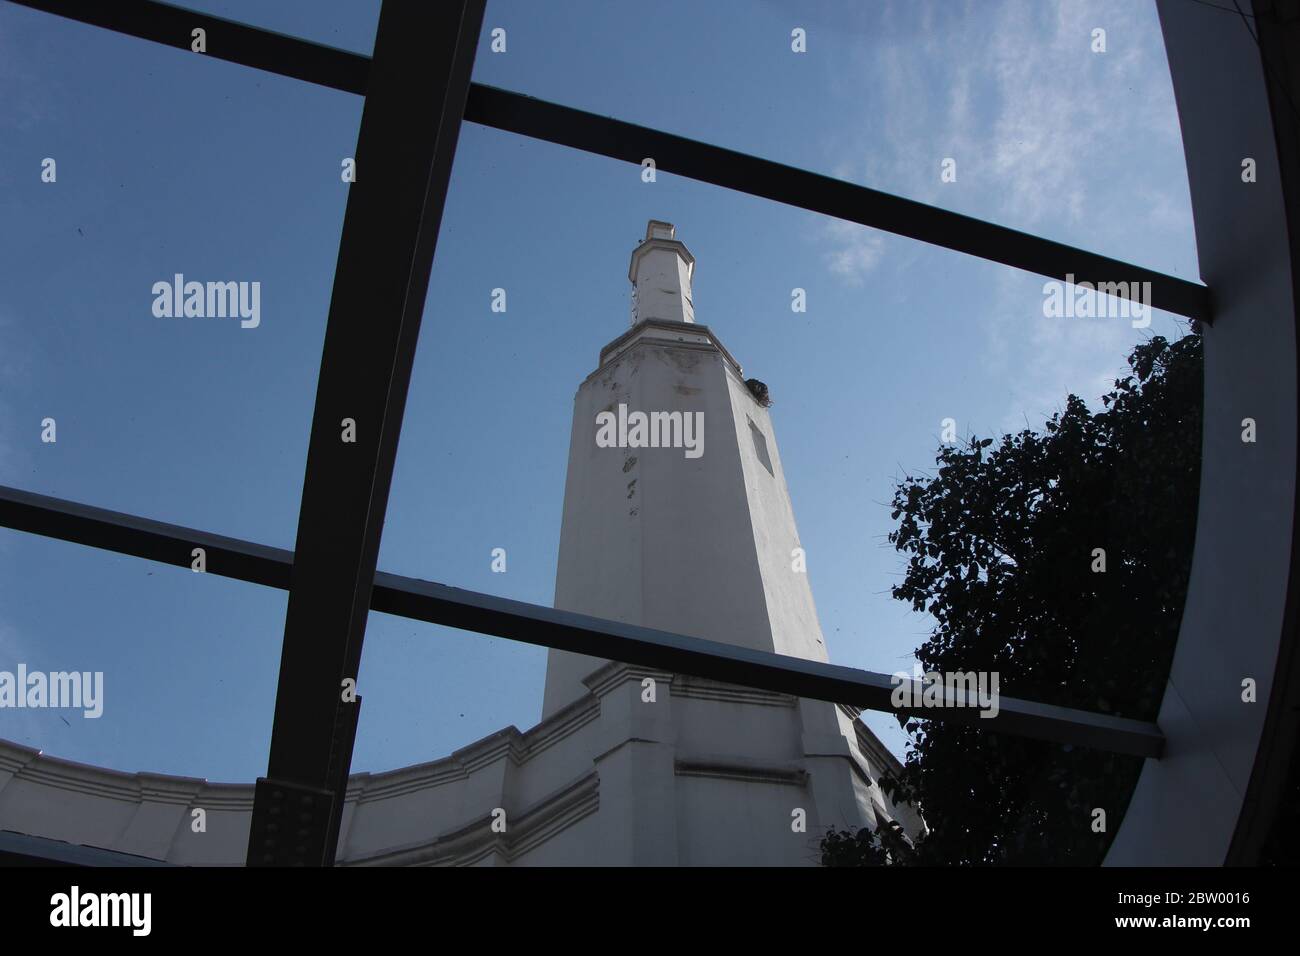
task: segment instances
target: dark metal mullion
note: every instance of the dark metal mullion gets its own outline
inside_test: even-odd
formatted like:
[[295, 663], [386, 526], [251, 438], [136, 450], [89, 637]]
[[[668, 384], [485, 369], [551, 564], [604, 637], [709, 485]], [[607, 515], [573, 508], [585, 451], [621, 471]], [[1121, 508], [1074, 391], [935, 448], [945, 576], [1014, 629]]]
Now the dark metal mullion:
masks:
[[[884, 690], [889, 676], [759, 652], [529, 604], [377, 571], [371, 597], [372, 610], [481, 633], [765, 689], [896, 713]], [[209, 546], [209, 572], [280, 588], [287, 587], [293, 556], [290, 552], [0, 486], [0, 525], [186, 567], [193, 544]], [[989, 720], [989, 729], [1144, 756], [1158, 756], [1163, 738], [1156, 725], [1087, 712], [1001, 697], [1002, 713], [1014, 716]], [[951, 710], [917, 714], [939, 720], [971, 715]]]
[[[289, 597], [267, 777], [258, 782], [248, 862], [331, 864], [358, 705], [342, 699], [342, 681], [356, 678], [401, 423], [436, 240], [482, 18], [484, 0], [424, 4], [389, 0], [382, 8], [357, 150], [358, 181], [350, 186], [318, 384]], [[344, 421], [353, 422], [354, 440], [344, 441]]]

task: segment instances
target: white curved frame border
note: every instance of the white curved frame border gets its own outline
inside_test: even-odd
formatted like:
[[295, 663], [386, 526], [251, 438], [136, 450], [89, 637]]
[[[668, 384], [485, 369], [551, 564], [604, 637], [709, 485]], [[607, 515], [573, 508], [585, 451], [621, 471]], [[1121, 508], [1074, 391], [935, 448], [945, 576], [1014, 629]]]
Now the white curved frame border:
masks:
[[[1284, 192], [1285, 162], [1295, 125], [1291, 115], [1278, 113], [1283, 138], [1276, 136], [1267, 79], [1258, 47], [1231, 0], [1215, 0], [1220, 7], [1180, 0], [1157, 0], [1181, 122], [1202, 277], [1213, 293], [1214, 326], [1204, 328], [1205, 361], [1203, 453], [1197, 535], [1181, 631], [1158, 722], [1167, 739], [1164, 757], [1146, 763], [1106, 865], [1220, 865], [1252, 859], [1271, 815], [1266, 806], [1278, 798], [1294, 732], [1290, 702], [1290, 647], [1294, 642], [1293, 550], [1296, 503], [1297, 399], [1296, 316], [1292, 253]], [[1242, 702], [1242, 681], [1249, 677], [1257, 683], [1257, 703]], [[1242, 183], [1242, 162], [1248, 157], [1256, 160], [1257, 182]], [[1242, 442], [1242, 422], [1256, 420], [1257, 442]]]

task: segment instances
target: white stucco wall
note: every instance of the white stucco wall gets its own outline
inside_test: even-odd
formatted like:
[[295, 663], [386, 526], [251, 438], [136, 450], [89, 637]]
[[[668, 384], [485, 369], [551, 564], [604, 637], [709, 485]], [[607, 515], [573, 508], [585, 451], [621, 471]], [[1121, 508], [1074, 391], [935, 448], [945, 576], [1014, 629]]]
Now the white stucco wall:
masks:
[[[600, 367], [581, 385], [575, 398], [555, 598], [555, 607], [727, 643], [823, 661], [828, 660], [807, 575], [792, 569], [792, 553], [799, 540], [770, 414], [751, 396], [738, 366], [706, 326], [677, 323], [643, 323], [606, 347]], [[630, 410], [704, 413], [704, 454], [692, 460], [675, 448], [600, 448], [596, 442], [598, 412], [616, 411], [621, 403]], [[601, 662], [566, 652], [549, 652], [544, 714], [552, 713], [582, 693], [582, 678]], [[765, 465], [750, 422], [760, 434], [768, 460]]]
[[[556, 581], [555, 607], [591, 615], [771, 651], [771, 634], [728, 386], [727, 358], [704, 325], [643, 323], [615, 341], [600, 367], [579, 387], [575, 402]], [[638, 411], [703, 412], [703, 455], [691, 459], [679, 448], [599, 448], [596, 443], [596, 413], [617, 410], [619, 403]], [[550, 651], [543, 714], [550, 714], [583, 693], [582, 679], [601, 662], [566, 652]]]
[[[598, 369], [580, 385], [575, 400], [554, 606], [591, 615], [818, 661], [828, 660], [807, 574], [793, 564], [799, 537], [770, 414], [747, 389], [740, 366], [706, 325], [644, 320], [604, 348]], [[620, 775], [673, 782], [671, 803], [663, 792], [647, 802], [631, 786], [622, 797], [636, 817], [623, 839], [646, 833], [650, 842], [625, 848], [625, 859], [666, 862], [667, 847], [677, 846], [677, 864], [738, 862], [795, 864], [816, 861], [816, 839], [793, 850], [790, 814], [798, 807], [807, 812], [809, 831], [819, 836], [825, 826], [869, 826], [897, 815], [874, 784], [882, 762], [865, 754], [884, 750], [863, 726], [836, 705], [732, 688], [724, 701], [715, 696], [701, 704], [690, 692], [693, 680], [678, 676], [673, 685], [671, 717], [619, 751]], [[704, 413], [704, 454], [690, 459], [678, 448], [609, 448], [597, 444], [598, 414], [627, 411]], [[592, 674], [608, 662], [553, 649], [549, 655], [543, 715], [554, 715], [585, 693]], [[642, 722], [666, 710], [632, 699]], [[915, 835], [921, 822], [906, 811], [899, 820]], [[675, 773], [662, 773], [662, 764], [675, 754]], [[769, 828], [779, 816], [784, 832]]]
[[633, 285], [635, 306], [632, 325], [648, 319], [694, 323], [692, 288], [694, 260], [684, 244], [674, 238], [675, 229], [669, 224], [650, 221], [645, 238], [633, 252], [629, 267], [629, 279]]
[[[870, 781], [896, 761], [861, 727], [850, 710], [738, 687], [611, 664], [592, 674], [583, 698], [523, 734], [511, 726], [440, 760], [379, 774], [358, 774], [350, 778], [337, 858], [342, 865], [803, 865], [815, 863], [817, 842], [826, 825], [859, 825], [864, 812], [898, 817], [913, 833], [918, 823], [907, 808], [893, 808]], [[65, 761], [0, 740], [0, 829], [190, 865], [242, 865], [246, 854], [254, 787], [153, 774], [130, 774]], [[850, 730], [834, 757], [820, 754], [814, 729], [829, 707]], [[642, 682], [648, 675], [659, 683], [656, 703], [642, 701]], [[807, 832], [791, 830], [791, 811], [798, 806], [807, 813]], [[190, 824], [195, 807], [207, 811], [207, 832], [194, 833]], [[492, 832], [492, 811], [506, 810], [506, 832]]]
[[794, 550], [801, 547], [793, 509], [769, 410], [757, 402], [742, 379], [739, 369], [728, 368], [727, 382], [756, 558], [765, 598], [773, 652], [824, 662], [828, 659], [807, 571], [796, 570]]

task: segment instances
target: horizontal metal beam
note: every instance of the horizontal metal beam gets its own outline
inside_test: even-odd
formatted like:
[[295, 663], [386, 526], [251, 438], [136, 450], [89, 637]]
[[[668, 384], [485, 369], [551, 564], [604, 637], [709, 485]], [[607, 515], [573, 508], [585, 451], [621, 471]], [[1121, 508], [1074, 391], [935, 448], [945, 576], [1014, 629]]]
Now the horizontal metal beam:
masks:
[[[655, 159], [656, 169], [921, 241], [1061, 281], [1150, 283], [1150, 306], [1211, 324], [1213, 318], [1211, 296], [1206, 286], [999, 225], [809, 171], [490, 86], [471, 84], [464, 120], [638, 165], [647, 157]], [[112, 4], [85, 0], [9, 0], [17, 3], [189, 51], [193, 26], [209, 24], [208, 55], [345, 91], [364, 95], [368, 82], [370, 58], [147, 0], [116, 0]]]
[[203, 548], [206, 573], [286, 590], [290, 587], [293, 552], [123, 513], [0, 485], [0, 526], [189, 569], [194, 565], [193, 548]]
[[193, 29], [205, 30], [205, 49], [202, 55], [356, 94], [366, 93], [371, 61], [369, 57], [152, 0], [8, 0], [13, 3], [193, 53]]
[[657, 169], [911, 238], [1062, 281], [1150, 283], [1150, 306], [1210, 323], [1212, 319], [1208, 287], [1192, 282], [974, 218], [837, 179], [652, 129], [477, 83], [471, 87], [465, 120], [638, 165], [652, 157]]
[[[371, 596], [371, 609], [436, 624], [668, 671], [891, 713], [901, 712], [889, 702], [894, 683], [889, 675], [772, 654], [548, 608], [379, 571]], [[208, 572], [286, 589], [293, 560], [289, 552], [0, 486], [0, 526], [188, 567], [190, 547], [210, 546]], [[990, 730], [1144, 757], [1160, 757], [1164, 736], [1155, 724], [1002, 696], [997, 717], [983, 720]], [[903, 709], [923, 719], [981, 721], [975, 708]]]
[[378, 611], [551, 648], [777, 692], [921, 718], [982, 722], [989, 730], [1145, 757], [1160, 757], [1164, 737], [1155, 724], [1000, 696], [997, 716], [982, 719], [974, 701], [962, 701], [960, 706], [939, 708], [897, 708], [890, 702], [896, 683], [890, 675], [775, 654], [516, 601], [382, 572], [376, 575], [372, 608]]

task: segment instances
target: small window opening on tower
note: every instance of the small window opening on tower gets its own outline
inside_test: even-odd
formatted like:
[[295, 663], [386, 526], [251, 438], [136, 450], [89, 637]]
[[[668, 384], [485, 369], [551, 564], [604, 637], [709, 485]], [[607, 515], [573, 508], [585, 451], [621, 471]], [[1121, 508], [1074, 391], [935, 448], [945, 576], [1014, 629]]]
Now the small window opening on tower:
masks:
[[751, 433], [756, 453], [760, 462], [774, 478], [774, 473], [765, 436], [752, 420], [746, 417]]

